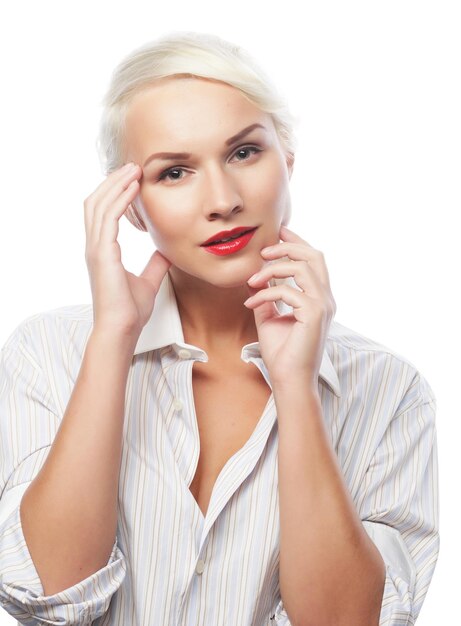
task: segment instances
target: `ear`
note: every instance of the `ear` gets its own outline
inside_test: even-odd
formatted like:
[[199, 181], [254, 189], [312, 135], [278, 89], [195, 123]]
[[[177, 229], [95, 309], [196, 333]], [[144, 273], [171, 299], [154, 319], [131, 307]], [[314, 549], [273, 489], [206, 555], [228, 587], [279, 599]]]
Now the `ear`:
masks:
[[130, 222], [133, 225], [139, 230], [147, 232], [147, 229], [144, 222], [140, 216], [138, 211], [133, 201], [128, 206], [128, 207], [124, 214]]

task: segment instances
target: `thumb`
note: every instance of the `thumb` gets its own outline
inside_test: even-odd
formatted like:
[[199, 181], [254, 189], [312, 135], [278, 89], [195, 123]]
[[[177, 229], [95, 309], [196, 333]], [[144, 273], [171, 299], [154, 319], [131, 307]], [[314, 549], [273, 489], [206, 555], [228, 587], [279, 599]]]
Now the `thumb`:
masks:
[[141, 271], [140, 277], [149, 281], [157, 292], [164, 277], [172, 263], [157, 250], [155, 250], [142, 272]]

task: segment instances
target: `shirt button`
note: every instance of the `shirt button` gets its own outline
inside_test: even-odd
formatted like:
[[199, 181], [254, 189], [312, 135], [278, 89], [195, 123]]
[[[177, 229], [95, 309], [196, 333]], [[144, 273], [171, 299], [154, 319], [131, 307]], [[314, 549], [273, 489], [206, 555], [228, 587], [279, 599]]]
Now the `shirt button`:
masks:
[[195, 570], [197, 574], [202, 574], [203, 570], [204, 572], [204, 567], [205, 565], [203, 560], [199, 560], [197, 563], [196, 568], [196, 570]]
[[183, 403], [179, 398], [175, 398], [173, 402], [173, 406], [176, 411], [181, 411], [183, 407]]
[[178, 351], [178, 355], [180, 359], [188, 359], [191, 357], [191, 353], [189, 350], [185, 349], [181, 349]]

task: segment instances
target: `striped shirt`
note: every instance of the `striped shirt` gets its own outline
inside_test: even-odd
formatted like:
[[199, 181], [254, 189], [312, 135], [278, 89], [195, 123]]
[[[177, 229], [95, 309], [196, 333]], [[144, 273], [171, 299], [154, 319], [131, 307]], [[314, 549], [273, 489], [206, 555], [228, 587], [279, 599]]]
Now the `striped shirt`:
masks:
[[[93, 323], [92, 305], [68, 306], [36, 314], [22, 321], [6, 341], [0, 356], [0, 603], [21, 624], [95, 624], [101, 626], [290, 626], [279, 588], [278, 428], [274, 399], [272, 393], [249, 440], [226, 463], [216, 480], [205, 517], [189, 489], [199, 461], [200, 443], [192, 389], [193, 361], [207, 361], [207, 354], [199, 347], [185, 343], [174, 291], [167, 272], [160, 288], [152, 315], [138, 339], [127, 381], [116, 539], [107, 565], [81, 582], [54, 595], [45, 596], [22, 531], [18, 507], [23, 493], [45, 462], [75, 383]], [[438, 521], [438, 477], [434, 394], [425, 379], [406, 358], [333, 320], [327, 337], [318, 383], [326, 429], [363, 526], [381, 553], [387, 569], [379, 626], [401, 626], [415, 623], [435, 568], [439, 546]], [[270, 379], [256, 342], [242, 347], [241, 359], [257, 366], [270, 386]], [[292, 309], [278, 302], [280, 311]]]

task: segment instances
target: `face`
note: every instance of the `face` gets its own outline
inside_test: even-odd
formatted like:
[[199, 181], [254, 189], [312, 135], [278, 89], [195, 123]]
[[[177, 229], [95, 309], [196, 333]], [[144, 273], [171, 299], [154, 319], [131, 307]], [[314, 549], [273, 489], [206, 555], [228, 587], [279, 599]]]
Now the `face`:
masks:
[[[290, 215], [289, 181], [293, 163], [283, 152], [271, 117], [249, 101], [236, 89], [224, 83], [199, 79], [174, 77], [160, 80], [134, 97], [127, 110], [124, 161], [134, 161], [143, 168], [139, 194], [133, 203], [159, 251], [172, 262], [171, 271], [182, 278], [205, 281], [216, 286], [231, 287], [244, 284], [248, 278], [262, 267], [263, 261], [259, 253], [263, 247], [279, 242], [279, 225], [288, 223]], [[256, 229], [246, 245], [229, 254], [215, 255], [201, 245], [216, 234], [236, 228]], [[184, 153], [180, 155], [156, 155], [166, 153]]]

